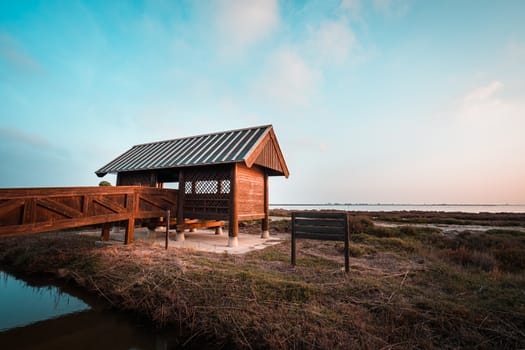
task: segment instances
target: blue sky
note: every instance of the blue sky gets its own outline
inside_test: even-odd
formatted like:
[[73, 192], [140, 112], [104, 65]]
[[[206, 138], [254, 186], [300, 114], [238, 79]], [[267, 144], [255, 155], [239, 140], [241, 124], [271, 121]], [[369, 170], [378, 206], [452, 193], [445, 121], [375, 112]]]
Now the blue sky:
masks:
[[23, 187], [97, 185], [96, 170], [135, 144], [272, 123], [289, 167], [291, 178], [271, 178], [270, 202], [525, 203], [525, 1], [430, 1], [402, 0], [240, 1], [226, 0], [192, 1], [1, 1], [0, 8], [0, 187]]

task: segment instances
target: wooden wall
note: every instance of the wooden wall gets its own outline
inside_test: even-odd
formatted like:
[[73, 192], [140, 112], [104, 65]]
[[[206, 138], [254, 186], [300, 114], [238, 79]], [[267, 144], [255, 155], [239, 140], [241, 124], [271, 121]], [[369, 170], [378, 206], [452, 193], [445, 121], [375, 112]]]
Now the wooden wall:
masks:
[[237, 169], [237, 184], [238, 188], [237, 195], [239, 220], [248, 220], [264, 218], [265, 214], [264, 203], [264, 173], [262, 169], [256, 166], [248, 169], [244, 164], [240, 163]]
[[[265, 175], [263, 168], [257, 165], [248, 168], [243, 162], [235, 164], [181, 169], [179, 175], [185, 173], [179, 186], [184, 204], [181, 207], [185, 218], [211, 219], [228, 220], [232, 208], [231, 195], [231, 190], [234, 180], [237, 186], [236, 197], [238, 220], [248, 220], [261, 219], [265, 217], [265, 189], [264, 185]], [[161, 187], [163, 183], [159, 183], [157, 174], [153, 172], [140, 171], [119, 173], [116, 181], [119, 186], [128, 185], [155, 187]], [[277, 161], [269, 151], [264, 153], [263, 160], [276, 163]], [[231, 167], [236, 166], [236, 180], [232, 179]], [[273, 147], [269, 141], [267, 147]]]
[[156, 173], [149, 171], [134, 171], [132, 172], [121, 172], [117, 174], [117, 186], [136, 186], [155, 187], [159, 187]]

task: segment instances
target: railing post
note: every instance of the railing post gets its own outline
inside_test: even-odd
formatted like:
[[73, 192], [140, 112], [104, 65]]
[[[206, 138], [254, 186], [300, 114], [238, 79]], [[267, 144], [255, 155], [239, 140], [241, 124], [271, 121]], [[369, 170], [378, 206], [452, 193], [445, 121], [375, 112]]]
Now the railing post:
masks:
[[291, 241], [291, 264], [292, 266], [296, 266], [296, 244], [295, 225], [295, 214], [296, 213], [292, 212], [291, 221], [292, 230]]
[[345, 252], [344, 251], [345, 257], [345, 272], [348, 273], [349, 271], [349, 233], [350, 235], [349, 228], [349, 220], [348, 213], [346, 213], [345, 218], [345, 236], [344, 240], [345, 240], [344, 244], [344, 248]]
[[138, 193], [136, 189], [134, 189], [128, 194], [127, 203], [126, 207], [127, 207], [129, 215], [126, 225], [126, 230], [124, 244], [129, 244], [133, 242], [134, 234], [135, 216], [137, 212], [138, 208], [138, 203], [139, 197]]
[[166, 212], [166, 229], [165, 244], [165, 248], [167, 251], [168, 247], [169, 238], [170, 220], [170, 210], [169, 208]]
[[29, 199], [25, 199], [24, 203], [23, 216], [23, 223], [26, 224], [34, 223], [36, 220], [36, 199], [34, 198], [27, 198]]
[[106, 223], [105, 222], [102, 226], [101, 239], [103, 241], [109, 241], [110, 235], [110, 224]]

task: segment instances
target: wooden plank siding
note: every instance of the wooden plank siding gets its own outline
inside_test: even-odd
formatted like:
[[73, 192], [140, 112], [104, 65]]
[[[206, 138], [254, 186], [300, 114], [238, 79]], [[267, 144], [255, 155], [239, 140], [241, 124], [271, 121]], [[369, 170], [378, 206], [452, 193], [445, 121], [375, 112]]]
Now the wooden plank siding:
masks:
[[238, 212], [239, 220], [246, 220], [261, 219], [265, 217], [265, 209], [264, 205], [265, 201], [265, 186], [264, 181], [265, 179], [263, 170], [256, 166], [249, 168], [242, 164], [238, 164], [237, 169], [237, 176], [238, 192], [237, 196], [238, 206]]
[[274, 170], [281, 172], [284, 172], [278, 154], [275, 150], [274, 143], [268, 140], [265, 144], [255, 161], [254, 164], [258, 165]]
[[283, 156], [275, 134], [272, 127], [271, 128], [250, 155], [246, 158], [245, 163], [250, 168], [255, 165], [258, 165], [267, 169], [268, 174], [274, 176], [279, 176], [284, 175], [287, 179], [290, 174]]
[[117, 174], [117, 186], [138, 186], [155, 187], [159, 187], [159, 183], [157, 179], [157, 175], [155, 172], [147, 171], [132, 171], [128, 172], [121, 172]]
[[128, 221], [127, 243], [132, 240], [133, 229], [136, 219], [154, 218], [164, 216], [166, 208], [176, 212], [177, 191], [133, 186], [119, 186], [115, 187], [89, 187], [0, 189], [0, 237], [43, 232], [120, 221]]

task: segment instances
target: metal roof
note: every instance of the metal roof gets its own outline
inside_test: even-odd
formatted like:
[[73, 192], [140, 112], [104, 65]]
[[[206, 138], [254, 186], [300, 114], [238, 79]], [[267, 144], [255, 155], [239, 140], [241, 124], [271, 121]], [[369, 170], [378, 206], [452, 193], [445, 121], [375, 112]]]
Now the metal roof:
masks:
[[95, 172], [100, 177], [110, 173], [114, 173], [130, 171], [172, 168], [206, 165], [232, 163], [246, 161], [246, 159], [259, 143], [272, 129], [271, 125], [255, 127], [169, 140], [136, 145]]

